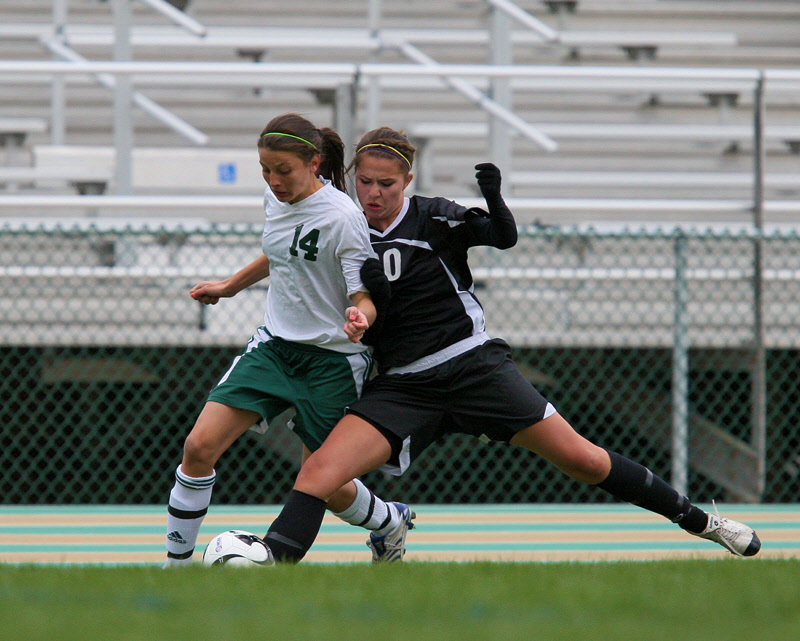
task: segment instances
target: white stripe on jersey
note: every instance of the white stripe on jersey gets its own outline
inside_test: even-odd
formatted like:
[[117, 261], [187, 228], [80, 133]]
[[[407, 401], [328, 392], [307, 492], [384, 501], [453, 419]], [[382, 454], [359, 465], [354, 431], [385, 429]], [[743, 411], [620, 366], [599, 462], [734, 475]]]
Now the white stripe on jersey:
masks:
[[455, 278], [440, 257], [440, 262], [458, 295], [468, 315], [473, 320], [473, 334], [477, 334], [485, 331], [485, 319], [483, 310], [472, 294], [475, 285], [471, 285], [467, 291], [460, 289]]
[[466, 221], [458, 220], [453, 220], [448, 218], [444, 216], [431, 216], [432, 219], [439, 220], [445, 222], [452, 228], [462, 224]]
[[397, 243], [420, 248], [430, 251], [434, 251], [428, 242], [410, 239], [398, 238], [385, 241], [373, 241], [372, 244], [375, 245], [389, 243]]
[[404, 366], [392, 367], [386, 370], [385, 374], [391, 375], [421, 372], [446, 362], [470, 350], [483, 344], [491, 339], [488, 333], [482, 332], [452, 344], [445, 348], [415, 361]]
[[410, 200], [408, 197], [404, 197], [404, 203], [399, 213], [389, 226], [385, 230], [381, 231], [370, 228], [371, 235], [375, 235], [380, 237], [384, 237], [392, 232], [403, 220], [410, 206]]

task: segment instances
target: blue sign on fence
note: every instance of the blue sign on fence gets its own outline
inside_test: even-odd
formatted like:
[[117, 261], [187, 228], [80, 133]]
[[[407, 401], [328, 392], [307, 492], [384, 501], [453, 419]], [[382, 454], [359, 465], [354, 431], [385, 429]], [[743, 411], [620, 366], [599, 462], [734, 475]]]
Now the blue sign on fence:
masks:
[[237, 179], [236, 163], [220, 163], [218, 166], [218, 182], [221, 184], [231, 184], [236, 183]]

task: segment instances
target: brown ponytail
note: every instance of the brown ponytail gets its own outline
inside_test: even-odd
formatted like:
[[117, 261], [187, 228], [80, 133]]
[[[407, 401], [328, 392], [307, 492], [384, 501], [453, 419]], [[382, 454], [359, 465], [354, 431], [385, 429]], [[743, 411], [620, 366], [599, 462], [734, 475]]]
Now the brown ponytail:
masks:
[[334, 186], [341, 191], [346, 192], [345, 176], [346, 172], [344, 162], [345, 150], [345, 146], [339, 135], [335, 130], [326, 127], [319, 130], [322, 137], [322, 162], [319, 169], [320, 174], [331, 180]]

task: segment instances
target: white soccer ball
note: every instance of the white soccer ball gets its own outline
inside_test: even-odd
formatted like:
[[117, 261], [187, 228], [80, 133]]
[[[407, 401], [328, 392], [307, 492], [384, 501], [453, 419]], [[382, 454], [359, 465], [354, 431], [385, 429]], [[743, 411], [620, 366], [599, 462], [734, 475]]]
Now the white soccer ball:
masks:
[[203, 554], [202, 564], [209, 566], [222, 565], [238, 567], [274, 565], [274, 559], [271, 551], [267, 544], [258, 536], [250, 532], [239, 530], [229, 530], [216, 536], [208, 543]]

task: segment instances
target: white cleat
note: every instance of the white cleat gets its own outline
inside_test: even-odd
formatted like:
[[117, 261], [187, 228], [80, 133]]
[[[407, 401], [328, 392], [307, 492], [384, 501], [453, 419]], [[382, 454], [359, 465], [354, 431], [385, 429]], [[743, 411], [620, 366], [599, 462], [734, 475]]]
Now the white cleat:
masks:
[[379, 537], [372, 532], [366, 545], [372, 549], [373, 563], [396, 562], [401, 561], [405, 551], [404, 545], [407, 531], [414, 528], [413, 519], [417, 516], [407, 505], [397, 502], [391, 502], [397, 509], [401, 517], [400, 523], [385, 535]]
[[735, 555], [748, 557], [757, 554], [761, 547], [761, 542], [753, 529], [742, 523], [720, 516], [714, 503], [715, 514], [709, 514], [708, 524], [704, 531], [695, 535], [718, 543]]

